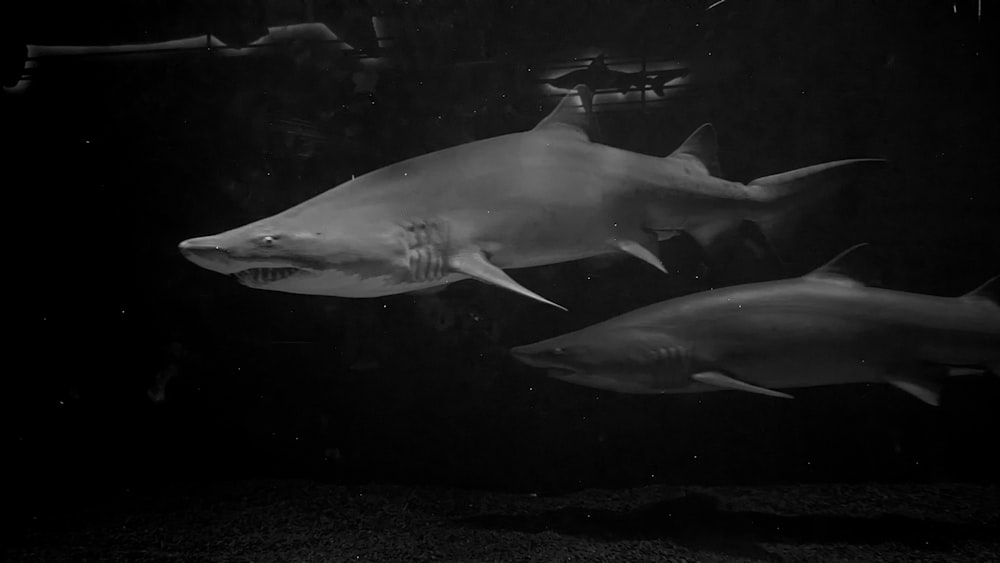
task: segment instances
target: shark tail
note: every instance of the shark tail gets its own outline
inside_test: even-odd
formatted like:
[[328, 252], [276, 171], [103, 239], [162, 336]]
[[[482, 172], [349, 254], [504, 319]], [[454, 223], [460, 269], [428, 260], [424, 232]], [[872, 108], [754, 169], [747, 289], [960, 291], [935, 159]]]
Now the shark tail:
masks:
[[[993, 309], [1000, 309], [1000, 275], [992, 277], [983, 284], [963, 295], [961, 299], [977, 303], [984, 307], [989, 307]], [[993, 375], [1000, 376], [1000, 359], [985, 363], [985, 371], [992, 373]]]
[[767, 240], [777, 245], [787, 237], [808, 209], [820, 205], [835, 192], [858, 180], [864, 174], [887, 163], [882, 159], [849, 159], [814, 165], [756, 179], [748, 183], [746, 189], [751, 197], [762, 204], [760, 211], [748, 218], [758, 226]]

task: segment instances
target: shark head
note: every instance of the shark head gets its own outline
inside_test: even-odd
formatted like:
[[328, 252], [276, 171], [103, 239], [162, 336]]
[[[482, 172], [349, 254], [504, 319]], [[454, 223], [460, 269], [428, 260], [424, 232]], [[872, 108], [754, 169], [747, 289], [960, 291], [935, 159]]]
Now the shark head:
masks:
[[511, 349], [511, 354], [520, 361], [530, 366], [547, 370], [549, 376], [575, 384], [627, 393], [659, 393], [688, 384], [691, 371], [691, 350], [674, 338], [648, 328], [636, 327], [606, 327], [596, 325], [586, 329]]
[[363, 297], [386, 294], [404, 280], [408, 271], [405, 266], [406, 247], [387, 235], [384, 229], [379, 231], [356, 221], [346, 220], [335, 223], [336, 227], [327, 222], [313, 224], [299, 216], [292, 218], [279, 215], [218, 234], [189, 239], [178, 244], [181, 254], [190, 261], [209, 270], [234, 277], [240, 283], [248, 287], [293, 293]]

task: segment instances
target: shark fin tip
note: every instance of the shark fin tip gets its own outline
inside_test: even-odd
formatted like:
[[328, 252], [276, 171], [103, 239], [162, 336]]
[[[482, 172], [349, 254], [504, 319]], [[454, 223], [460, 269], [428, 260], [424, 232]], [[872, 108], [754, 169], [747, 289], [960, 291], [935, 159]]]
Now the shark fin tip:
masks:
[[482, 282], [498, 286], [548, 305], [567, 311], [568, 309], [541, 296], [520, 284], [505, 273], [502, 269], [491, 263], [482, 251], [476, 250], [452, 256], [448, 261], [449, 266], [452, 270], [476, 279]]
[[792, 399], [793, 395], [779, 391], [760, 386], [739, 379], [718, 371], [704, 371], [692, 375], [691, 379], [701, 383], [727, 389], [743, 391], [765, 395], [778, 398]]
[[932, 406], [939, 406], [940, 402], [941, 384], [928, 378], [920, 377], [910, 377], [901, 375], [899, 376], [890, 376], [886, 378], [887, 382], [897, 388], [906, 392], [915, 397], [923, 402]]
[[1000, 304], [1000, 275], [994, 276], [978, 287], [962, 296], [962, 298], [984, 300], [994, 304]]
[[659, 258], [654, 251], [655, 245], [655, 240], [645, 245], [639, 242], [632, 240], [614, 240], [610, 244], [618, 249], [639, 259], [651, 265], [662, 272], [668, 274], [667, 270]]

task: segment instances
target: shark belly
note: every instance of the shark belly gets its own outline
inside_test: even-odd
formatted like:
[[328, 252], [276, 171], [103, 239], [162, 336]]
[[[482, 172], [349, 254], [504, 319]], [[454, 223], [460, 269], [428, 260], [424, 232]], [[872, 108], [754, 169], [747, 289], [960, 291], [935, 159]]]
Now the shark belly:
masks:
[[884, 381], [886, 373], [899, 364], [911, 363], [913, 359], [911, 340], [892, 325], [876, 324], [826, 311], [822, 308], [808, 308], [768, 306], [760, 307], [744, 306], [734, 301], [733, 309], [720, 316], [711, 315], [699, 322], [686, 324], [687, 332], [706, 367], [720, 370], [752, 384], [775, 389]]
[[439, 279], [419, 282], [402, 280], [400, 276], [388, 273], [361, 278], [355, 275], [334, 272], [321, 275], [318, 280], [312, 280], [308, 286], [298, 285], [292, 282], [278, 282], [268, 285], [267, 289], [287, 293], [340, 297], [361, 298], [379, 297], [428, 289], [462, 280], [468, 276], [460, 274], [449, 274]]
[[988, 366], [1000, 364], [1000, 318], [990, 326], [975, 330], [963, 330], [950, 327], [946, 329], [923, 330], [910, 336], [913, 357], [924, 363], [948, 366]]
[[885, 367], [880, 363], [850, 354], [844, 354], [835, 350], [814, 350], [813, 353], [789, 353], [755, 357], [724, 364], [726, 370], [738, 375], [742, 379], [759, 386], [774, 389], [811, 387], [866, 382], [884, 382]]
[[[891, 309], [869, 303], [869, 309], [845, 307], [846, 302], [832, 301], [824, 306], [814, 302], [812, 307], [782, 309], [774, 306], [748, 311], [739, 309], [724, 318], [689, 327], [701, 331], [698, 339], [712, 366], [753, 384], [773, 389], [821, 386], [865, 382], [893, 382], [905, 377], [935, 380], [948, 373], [947, 366], [995, 366], [1000, 353], [1000, 332], [980, 329], [952, 309], [935, 324], [892, 313]], [[923, 302], [925, 314], [929, 306]]]

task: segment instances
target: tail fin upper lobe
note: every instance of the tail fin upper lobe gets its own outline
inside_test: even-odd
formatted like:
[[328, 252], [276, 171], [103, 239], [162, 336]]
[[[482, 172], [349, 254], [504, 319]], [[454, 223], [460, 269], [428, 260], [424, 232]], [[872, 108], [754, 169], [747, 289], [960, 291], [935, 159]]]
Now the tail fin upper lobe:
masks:
[[769, 240], [780, 241], [794, 226], [795, 218], [808, 208], [821, 202], [834, 191], [859, 179], [863, 174], [885, 165], [887, 161], [880, 159], [849, 159], [814, 165], [756, 179], [748, 183], [747, 192], [756, 200], [766, 204], [763, 210], [750, 219], [757, 223]]

